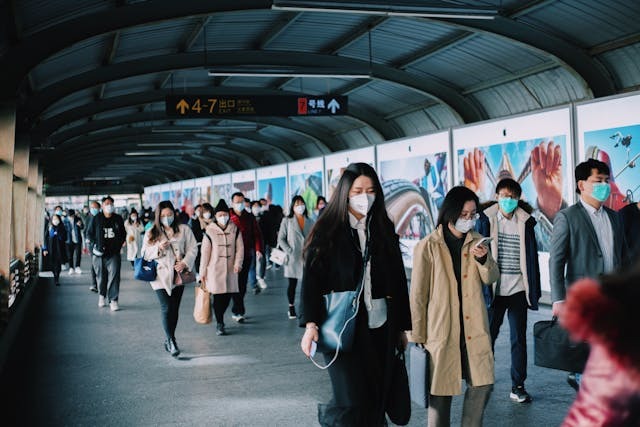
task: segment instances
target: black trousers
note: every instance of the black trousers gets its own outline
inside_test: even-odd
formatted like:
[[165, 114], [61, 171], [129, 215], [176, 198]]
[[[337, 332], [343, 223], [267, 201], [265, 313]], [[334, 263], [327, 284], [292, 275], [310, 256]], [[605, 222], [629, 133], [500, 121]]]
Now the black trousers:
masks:
[[287, 293], [288, 301], [290, 305], [294, 305], [295, 300], [295, 296], [298, 279], [296, 278], [288, 278], [288, 284]]
[[495, 343], [506, 311], [508, 317], [510, 329], [511, 353], [511, 378], [513, 387], [523, 385], [527, 377], [527, 346], [526, 339], [527, 313], [528, 307], [525, 292], [524, 291], [508, 296], [496, 296], [489, 310], [490, 331], [492, 340], [492, 348]]
[[163, 327], [167, 340], [175, 338], [175, 332], [178, 321], [179, 308], [184, 289], [184, 286], [177, 286], [172, 290], [172, 294], [169, 296], [165, 289], [156, 290], [155, 292], [158, 297], [161, 307], [161, 318]]
[[[389, 332], [386, 324], [379, 328], [369, 329], [367, 323], [367, 317], [365, 313], [360, 312], [357, 318], [358, 322], [352, 352], [340, 352], [337, 359], [328, 369], [333, 391], [333, 399], [326, 405], [319, 405], [318, 410], [319, 423], [323, 426], [380, 426], [385, 425], [385, 382], [387, 362], [395, 349], [390, 343]], [[325, 363], [331, 362], [335, 353], [324, 353]]]
[[216, 320], [217, 323], [224, 325], [224, 314], [227, 309], [232, 298], [234, 294], [228, 293], [223, 294], [213, 294], [213, 309]]
[[245, 260], [244, 264], [242, 269], [238, 275], [239, 292], [232, 294], [232, 299], [233, 303], [232, 308], [232, 313], [235, 315], [243, 315], [244, 317], [245, 311], [244, 298], [246, 293], [247, 287], [248, 277], [251, 263]]

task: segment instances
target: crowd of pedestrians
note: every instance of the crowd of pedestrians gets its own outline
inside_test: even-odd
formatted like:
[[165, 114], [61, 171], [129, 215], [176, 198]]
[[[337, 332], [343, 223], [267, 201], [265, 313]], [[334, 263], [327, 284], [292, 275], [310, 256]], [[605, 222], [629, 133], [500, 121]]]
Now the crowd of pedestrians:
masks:
[[[248, 289], [257, 295], [267, 288], [265, 271], [282, 266], [288, 285], [286, 295], [288, 319], [297, 319], [304, 330], [300, 345], [305, 356], [314, 357], [327, 309], [323, 296], [336, 292], [360, 290], [355, 312], [353, 346], [347, 351], [324, 352], [333, 391], [332, 401], [317, 408], [320, 425], [385, 426], [390, 396], [397, 392], [393, 359], [411, 343], [429, 355], [430, 365], [425, 383], [429, 394], [428, 426], [450, 426], [452, 396], [464, 393], [461, 418], [463, 426], [480, 426], [493, 389], [495, 343], [506, 314], [509, 323], [511, 359], [511, 400], [520, 404], [534, 401], [524, 385], [527, 378], [527, 311], [537, 310], [541, 294], [541, 271], [531, 206], [523, 201], [520, 183], [505, 177], [495, 186], [495, 200], [481, 202], [473, 191], [461, 186], [451, 188], [441, 202], [435, 230], [414, 247], [410, 287], [407, 283], [399, 238], [386, 210], [382, 187], [374, 169], [369, 164], [355, 163], [346, 168], [330, 201], [319, 196], [316, 206], [308, 206], [300, 195], [293, 196], [287, 212], [263, 199], [250, 201], [239, 192], [213, 206], [207, 202], [197, 206], [191, 216], [162, 200], [155, 209], [131, 210], [124, 219], [116, 214], [112, 197], [92, 202], [80, 214], [57, 205], [46, 226], [43, 250], [58, 286], [63, 265], [69, 264], [69, 274], [79, 274], [83, 237], [92, 260], [92, 291], [98, 291], [98, 306], [119, 310], [120, 252], [125, 247], [128, 261], [140, 258], [157, 261], [157, 277], [149, 283], [160, 303], [165, 350], [175, 357], [181, 353], [175, 337], [186, 274], [191, 271], [210, 297], [217, 335], [226, 336], [225, 313], [231, 304], [231, 320], [242, 324], [247, 316], [244, 300]], [[550, 251], [549, 272], [553, 314], [563, 319], [567, 297], [572, 311], [578, 310], [570, 288], [575, 281], [585, 278], [614, 284], [607, 278], [630, 267], [639, 258], [640, 203], [632, 203], [618, 213], [603, 206], [610, 193], [608, 165], [590, 159], [574, 168], [578, 202], [556, 213]], [[628, 416], [624, 420], [640, 420], [640, 408], [633, 406], [640, 398], [640, 363], [631, 361], [632, 376], [625, 376], [627, 394], [618, 403]], [[594, 399], [592, 390], [583, 390], [581, 373], [573, 372], [566, 377], [582, 402]], [[580, 410], [589, 410], [594, 420], [605, 419], [611, 410], [576, 405], [571, 416], [580, 420]], [[270, 258], [276, 251], [285, 254], [276, 264]], [[295, 297], [300, 283], [300, 300], [297, 312]]]

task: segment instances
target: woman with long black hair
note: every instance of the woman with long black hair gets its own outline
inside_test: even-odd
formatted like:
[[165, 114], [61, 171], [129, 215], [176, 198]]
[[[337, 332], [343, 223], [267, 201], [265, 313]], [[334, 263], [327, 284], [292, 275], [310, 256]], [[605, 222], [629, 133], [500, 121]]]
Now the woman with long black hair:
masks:
[[185, 270], [194, 271], [194, 264], [198, 250], [197, 243], [189, 226], [181, 223], [175, 215], [174, 207], [170, 201], [161, 201], [155, 211], [155, 219], [153, 227], [146, 232], [142, 251], [144, 259], [157, 261], [157, 279], [149, 283], [160, 301], [162, 316], [162, 322], [166, 338], [164, 345], [166, 351], [176, 358], [180, 352], [176, 342], [175, 333], [177, 325], [179, 308], [184, 288], [181, 281], [177, 280], [177, 275]]
[[[341, 177], [330, 201], [307, 238], [303, 279], [301, 287], [300, 324], [306, 328], [301, 343], [302, 351], [308, 356], [312, 355], [312, 342], [318, 341], [318, 329], [325, 317], [324, 295], [332, 292], [355, 291], [362, 282], [363, 290], [356, 319], [356, 329], [352, 349], [348, 352], [340, 350], [337, 357], [328, 369], [333, 389], [333, 399], [328, 405], [319, 405], [318, 417], [321, 425], [377, 426], [385, 425], [385, 405], [389, 392], [392, 376], [391, 368], [396, 348], [405, 348], [407, 341], [404, 331], [411, 328], [406, 278], [399, 243], [393, 224], [387, 215], [381, 185], [375, 170], [367, 163], [355, 163], [348, 166]], [[328, 362], [334, 358], [334, 352], [323, 355]]]

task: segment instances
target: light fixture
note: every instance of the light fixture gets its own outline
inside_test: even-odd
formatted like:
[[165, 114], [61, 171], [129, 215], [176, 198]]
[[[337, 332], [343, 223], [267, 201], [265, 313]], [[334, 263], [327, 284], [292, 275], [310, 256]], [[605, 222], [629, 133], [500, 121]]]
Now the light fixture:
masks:
[[104, 176], [100, 177], [85, 177], [84, 176], [83, 181], [114, 181], [122, 179], [124, 177], [117, 176], [113, 177], [107, 176]]
[[367, 79], [371, 78], [371, 74], [357, 73], [341, 73], [337, 71], [333, 71], [330, 73], [308, 72], [310, 73], [298, 72], [261, 72], [256, 70], [246, 71], [241, 70], [231, 71], [223, 71], [209, 70], [207, 74], [211, 77], [250, 77], [273, 78], [331, 78], [354, 79]]
[[252, 125], [248, 124], [246, 125], [213, 126], [211, 127], [192, 127], [184, 126], [162, 127], [155, 127], [151, 129], [151, 133], [179, 134], [190, 133], [205, 133], [212, 132], [210, 133], [231, 132], [255, 132], [257, 129], [257, 125]]
[[131, 152], [125, 152], [124, 155], [129, 157], [130, 156], [159, 156], [165, 154], [167, 154], [161, 151], [133, 151]]
[[298, 12], [320, 12], [377, 15], [395, 17], [413, 17], [457, 19], [493, 19], [498, 13], [497, 9], [464, 7], [438, 6], [426, 6], [417, 2], [395, 2], [391, 4], [387, 1], [371, 1], [366, 3], [352, 2], [289, 0], [274, 0], [271, 9]]

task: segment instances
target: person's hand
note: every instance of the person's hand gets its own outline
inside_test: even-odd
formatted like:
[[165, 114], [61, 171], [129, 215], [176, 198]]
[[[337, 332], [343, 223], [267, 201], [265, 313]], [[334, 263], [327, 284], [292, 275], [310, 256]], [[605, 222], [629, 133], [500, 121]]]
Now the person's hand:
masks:
[[241, 273], [239, 272], [243, 269], [242, 268], [238, 266], [234, 266], [233, 269], [234, 273]]
[[564, 310], [564, 301], [557, 301], [552, 304], [552, 315], [556, 317], [560, 317], [562, 314]]
[[164, 241], [158, 245], [161, 250], [165, 250], [170, 246], [170, 242], [168, 241]]
[[401, 350], [406, 350], [408, 344], [408, 340], [406, 332], [402, 331], [401, 331], [399, 335], [399, 343], [398, 341], [399, 348], [403, 349]]
[[531, 155], [531, 167], [533, 183], [537, 193], [537, 197], [538, 205], [542, 213], [552, 222], [556, 214], [560, 209], [562, 202], [562, 189], [561, 150], [559, 145], [554, 144], [553, 140], [547, 143], [543, 142], [532, 150]]
[[474, 148], [473, 152], [469, 152], [463, 159], [464, 177], [464, 185], [468, 188], [475, 192], [482, 191], [484, 187], [485, 173], [484, 165], [485, 163], [485, 155], [483, 151], [477, 148]]
[[484, 257], [488, 252], [488, 248], [486, 245], [482, 244], [480, 245], [474, 245], [471, 250], [471, 252], [474, 256], [475, 257], [479, 259]]
[[45, 258], [48, 254], [48, 251], [46, 250], [45, 249], [42, 253], [44, 257], [45, 255]]
[[263, 255], [262, 252], [258, 251], [256, 251], [256, 259], [258, 259], [258, 260], [262, 258]]
[[314, 323], [307, 323], [305, 331], [301, 341], [301, 348], [303, 352], [307, 357], [311, 357], [311, 351], [312, 341], [318, 341], [318, 331]]
[[187, 264], [182, 261], [178, 261], [174, 266], [175, 271], [176, 271], [179, 273], [187, 269]]

